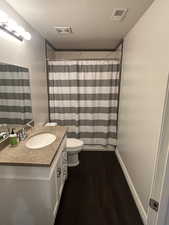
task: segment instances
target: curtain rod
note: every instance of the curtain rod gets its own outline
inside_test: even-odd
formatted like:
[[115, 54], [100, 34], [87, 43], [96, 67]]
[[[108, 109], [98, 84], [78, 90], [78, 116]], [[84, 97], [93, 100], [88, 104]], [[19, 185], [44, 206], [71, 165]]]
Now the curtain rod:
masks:
[[81, 61], [86, 60], [84, 61], [88, 60], [86, 61], [97, 60], [116, 60], [120, 61], [120, 59], [116, 58], [101, 58], [97, 59], [93, 58], [91, 59], [45, 59], [48, 61]]

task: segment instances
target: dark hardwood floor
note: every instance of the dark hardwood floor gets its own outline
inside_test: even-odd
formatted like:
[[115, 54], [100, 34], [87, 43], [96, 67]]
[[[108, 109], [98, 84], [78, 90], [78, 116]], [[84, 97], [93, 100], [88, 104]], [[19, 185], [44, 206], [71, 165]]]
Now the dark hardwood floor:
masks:
[[69, 177], [64, 188], [63, 193], [55, 223], [55, 225], [143, 225], [140, 217], [131, 194], [122, 171], [116, 157], [114, 152], [80, 152], [80, 165], [77, 167], [69, 169]]

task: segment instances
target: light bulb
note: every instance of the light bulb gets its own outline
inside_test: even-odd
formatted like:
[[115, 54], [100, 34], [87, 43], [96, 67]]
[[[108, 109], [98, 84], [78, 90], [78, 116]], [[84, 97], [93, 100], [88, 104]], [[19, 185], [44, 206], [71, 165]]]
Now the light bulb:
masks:
[[31, 40], [31, 34], [29, 32], [25, 32], [24, 35], [24, 39], [29, 40]]
[[3, 24], [7, 23], [8, 21], [8, 15], [4, 12], [0, 10], [0, 23]]
[[22, 36], [24, 36], [25, 31], [23, 27], [22, 26], [18, 26], [16, 31], [18, 31], [16, 32]]
[[18, 26], [16, 22], [14, 20], [10, 19], [7, 24], [7, 29], [10, 31], [16, 31], [16, 30]]

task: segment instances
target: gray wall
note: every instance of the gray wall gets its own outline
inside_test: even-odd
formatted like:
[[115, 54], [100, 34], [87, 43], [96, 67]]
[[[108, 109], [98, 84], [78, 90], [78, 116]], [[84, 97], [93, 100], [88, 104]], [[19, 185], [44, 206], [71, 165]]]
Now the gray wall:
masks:
[[0, 44], [1, 48], [0, 53], [0, 62], [19, 65], [25, 67], [29, 68], [31, 79], [32, 103], [33, 117], [36, 123], [48, 120], [48, 111], [47, 88], [47, 83], [45, 63], [45, 42], [41, 35], [37, 32], [16, 13], [6, 2], [7, 1], [2, 0], [0, 3], [0, 9], [7, 13], [7, 14], [19, 24], [23, 26], [27, 31], [31, 33], [32, 37], [31, 41], [27, 41], [21, 42], [9, 37], [10, 36], [5, 36], [0, 33]]
[[167, 82], [167, 78], [169, 70], [169, 31], [168, 27], [169, 15], [168, 11], [169, 5], [169, 0], [155, 0], [151, 6], [133, 28], [127, 35], [124, 41], [124, 52], [120, 102], [119, 119], [118, 149], [121, 157], [127, 169], [134, 186], [138, 199], [142, 205], [146, 216], [148, 207], [148, 200], [151, 188], [154, 172], [156, 156], [158, 148], [160, 133], [160, 128], [164, 103]]
[[47, 41], [46, 43], [46, 55], [48, 60], [56, 59], [55, 58], [55, 51], [48, 43]]
[[169, 225], [169, 202], [168, 202], [167, 215], [166, 216], [165, 225]]
[[55, 59], [69, 59], [67, 60], [76, 59], [98, 59], [102, 58], [111, 59], [120, 59], [121, 54], [120, 50], [118, 51], [111, 51], [113, 52], [109, 51], [59, 51], [61, 52], [57, 51], [56, 51], [54, 60]]

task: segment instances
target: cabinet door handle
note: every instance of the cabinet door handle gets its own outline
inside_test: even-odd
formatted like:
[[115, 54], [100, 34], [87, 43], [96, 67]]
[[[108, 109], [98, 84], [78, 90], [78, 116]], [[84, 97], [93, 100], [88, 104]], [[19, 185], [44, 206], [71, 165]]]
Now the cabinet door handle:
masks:
[[67, 170], [64, 170], [63, 173], [64, 176], [67, 176]]
[[57, 177], [59, 178], [61, 175], [61, 168], [57, 168]]

